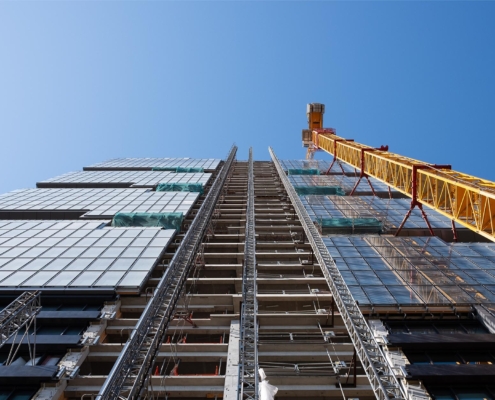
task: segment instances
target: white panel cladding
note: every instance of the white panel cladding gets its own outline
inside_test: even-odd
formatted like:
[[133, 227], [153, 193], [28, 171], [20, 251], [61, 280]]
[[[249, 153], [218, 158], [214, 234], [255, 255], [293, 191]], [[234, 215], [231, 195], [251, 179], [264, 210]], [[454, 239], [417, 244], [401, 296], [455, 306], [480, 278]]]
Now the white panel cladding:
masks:
[[182, 158], [116, 158], [103, 162], [94, 164], [83, 169], [88, 170], [95, 170], [100, 169], [105, 170], [136, 169], [149, 170], [152, 168], [174, 168], [178, 167], [187, 168], [202, 168], [206, 170], [215, 170], [221, 161], [220, 159], [204, 159]]
[[101, 188], [87, 189], [64, 189], [22, 189], [0, 195], [0, 211], [74, 211], [79, 210], [88, 212], [82, 217], [91, 218], [111, 218], [118, 212], [152, 212], [156, 213], [173, 212], [181, 212], [187, 214], [198, 197], [200, 193], [184, 192], [156, 192], [143, 189], [106, 189]]
[[79, 185], [82, 187], [91, 187], [91, 185], [108, 185], [110, 188], [112, 184], [121, 187], [126, 184], [130, 187], [154, 187], [160, 183], [198, 183], [205, 185], [212, 175], [208, 173], [179, 173], [163, 171], [86, 171], [70, 172], [38, 183], [40, 187], [63, 187], [63, 185]]
[[0, 288], [80, 288], [101, 287], [127, 291], [137, 291], [141, 287], [175, 234], [175, 230], [166, 230], [158, 228], [112, 228], [103, 226], [109, 221], [74, 222], [70, 221], [4, 221], [0, 221]]

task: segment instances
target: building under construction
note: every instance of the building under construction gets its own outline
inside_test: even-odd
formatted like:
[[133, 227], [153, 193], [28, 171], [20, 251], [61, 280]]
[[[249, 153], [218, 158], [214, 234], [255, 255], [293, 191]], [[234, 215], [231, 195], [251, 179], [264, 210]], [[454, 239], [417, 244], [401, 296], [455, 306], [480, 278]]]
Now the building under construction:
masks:
[[[390, 152], [388, 146], [372, 147], [338, 136], [333, 128], [323, 128], [324, 105], [311, 103], [307, 108], [308, 126], [301, 134], [307, 152], [305, 160], [279, 160], [273, 148], [269, 148], [270, 161], [254, 161], [258, 154], [239, 154], [234, 145], [223, 159], [135, 158], [114, 159], [37, 183], [35, 189], [21, 189], [0, 196], [0, 400], [220, 399], [231, 400], [359, 399], [454, 400], [495, 399], [495, 183], [456, 172], [448, 165], [430, 164]], [[313, 159], [318, 150], [333, 155], [331, 162]]]

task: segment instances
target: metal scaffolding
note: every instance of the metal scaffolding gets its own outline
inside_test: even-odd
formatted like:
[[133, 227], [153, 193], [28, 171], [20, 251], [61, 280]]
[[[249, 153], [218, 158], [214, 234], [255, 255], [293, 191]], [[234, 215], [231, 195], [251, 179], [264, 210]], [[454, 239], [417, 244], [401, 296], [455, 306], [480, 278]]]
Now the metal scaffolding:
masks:
[[136, 326], [96, 398], [100, 400], [137, 399], [145, 395], [148, 389], [154, 363], [161, 344], [165, 336], [167, 328], [174, 315], [174, 310], [197, 254], [200, 249], [202, 239], [205, 234], [211, 217], [227, 176], [235, 158], [237, 147], [233, 146], [220, 172], [214, 182], [191, 225], [187, 231], [181, 244], [171, 261], [169, 267], [159, 282], [153, 297], [148, 303]]
[[377, 343], [367, 323], [335, 263], [327, 249], [295, 190], [290, 183], [280, 163], [273, 150], [269, 148], [270, 154], [282, 182], [295, 209], [331, 291], [348, 332], [377, 399], [381, 400], [400, 399], [406, 399], [405, 394], [381, 348]]
[[243, 280], [243, 299], [241, 315], [240, 334], [240, 347], [239, 382], [238, 399], [258, 399], [258, 354], [257, 350], [258, 336], [257, 314], [258, 306], [256, 297], [257, 293], [257, 287], [255, 227], [254, 194], [254, 173], [253, 168], [252, 147], [249, 151], [248, 181], [245, 238]]
[[24, 292], [10, 304], [0, 311], [0, 347], [2, 347], [10, 338], [18, 333], [20, 329], [26, 326], [30, 326], [41, 309], [40, 300], [40, 294], [39, 290], [34, 292]]

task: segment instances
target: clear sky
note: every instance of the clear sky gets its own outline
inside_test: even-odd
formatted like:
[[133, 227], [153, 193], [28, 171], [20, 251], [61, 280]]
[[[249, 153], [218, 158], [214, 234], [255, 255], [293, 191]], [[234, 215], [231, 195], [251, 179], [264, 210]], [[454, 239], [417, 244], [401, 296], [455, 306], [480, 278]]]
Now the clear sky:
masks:
[[75, 1], [0, 2], [0, 132], [1, 138], [0, 193], [19, 188], [34, 187], [35, 182], [114, 157], [224, 157], [234, 141], [239, 147], [238, 159], [246, 159], [249, 146], [253, 146], [256, 159], [268, 159], [267, 146], [272, 145], [280, 158], [304, 158], [300, 132], [306, 125], [305, 105], [309, 102], [326, 103], [325, 125], [336, 128], [339, 135], [373, 146], [388, 144], [391, 151], [433, 163], [451, 163], [456, 170], [495, 180], [494, 160], [495, 137], [495, 2], [378, 2], [186, 1]]

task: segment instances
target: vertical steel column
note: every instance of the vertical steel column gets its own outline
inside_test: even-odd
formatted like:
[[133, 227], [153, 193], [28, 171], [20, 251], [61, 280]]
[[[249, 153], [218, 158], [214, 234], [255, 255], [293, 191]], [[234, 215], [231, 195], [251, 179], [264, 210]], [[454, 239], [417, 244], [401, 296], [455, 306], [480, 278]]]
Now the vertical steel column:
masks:
[[179, 248], [173, 257], [168, 268], [158, 284], [153, 297], [148, 303], [136, 326], [114, 365], [96, 398], [99, 400], [136, 399], [143, 397], [148, 389], [148, 382], [152, 374], [152, 368], [169, 324], [173, 316], [176, 304], [180, 297], [182, 290], [201, 244], [227, 176], [235, 158], [237, 147], [233, 146], [226, 161], [214, 182], [191, 225], [187, 231]]
[[400, 399], [406, 399], [405, 394], [381, 348], [377, 343], [367, 323], [335, 263], [327, 249], [295, 190], [290, 183], [273, 150], [269, 147], [269, 152], [284, 186], [295, 209], [330, 289], [349, 334], [377, 399], [381, 400]]
[[243, 278], [243, 301], [241, 313], [240, 336], [239, 390], [238, 391], [238, 399], [258, 399], [258, 355], [257, 351], [258, 335], [257, 315], [258, 307], [256, 296], [257, 292], [257, 285], [255, 229], [254, 190], [254, 173], [253, 168], [252, 147], [249, 151], [248, 180], [246, 219]]

